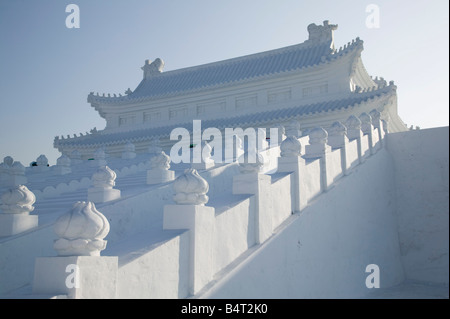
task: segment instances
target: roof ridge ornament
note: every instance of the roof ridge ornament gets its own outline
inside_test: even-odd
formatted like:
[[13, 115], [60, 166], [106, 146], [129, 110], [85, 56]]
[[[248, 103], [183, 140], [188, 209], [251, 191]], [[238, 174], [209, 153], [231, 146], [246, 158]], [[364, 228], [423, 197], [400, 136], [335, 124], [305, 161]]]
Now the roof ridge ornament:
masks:
[[309, 33], [309, 37], [307, 41], [313, 44], [318, 44], [324, 42], [330, 42], [330, 49], [335, 50], [334, 42], [333, 31], [337, 30], [338, 26], [337, 24], [329, 24], [329, 20], [325, 20], [324, 22], [323, 20], [323, 25], [317, 25], [314, 23], [310, 23], [312, 24], [308, 25], [307, 29]]
[[146, 79], [152, 76], [162, 73], [164, 66], [164, 62], [162, 59], [158, 58], [151, 62], [149, 59], [145, 60], [145, 63], [143, 67], [140, 68], [144, 71], [144, 79]]

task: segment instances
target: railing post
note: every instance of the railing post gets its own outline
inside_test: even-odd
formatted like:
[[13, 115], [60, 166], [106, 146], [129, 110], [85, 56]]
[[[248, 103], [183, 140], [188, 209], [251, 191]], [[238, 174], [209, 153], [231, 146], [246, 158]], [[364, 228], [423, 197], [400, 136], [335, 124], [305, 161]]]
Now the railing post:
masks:
[[368, 137], [368, 141], [370, 153], [372, 156], [375, 152], [373, 137], [373, 130], [372, 119], [370, 115], [365, 112], [360, 115], [361, 125], [361, 129], [363, 133], [363, 135], [367, 135]]
[[363, 157], [361, 144], [361, 140], [363, 135], [361, 129], [361, 123], [360, 119], [353, 115], [352, 115], [350, 116], [349, 116], [345, 123], [345, 125], [347, 128], [347, 136], [350, 141], [355, 140], [357, 141], [357, 146], [359, 164], [363, 162]]
[[151, 185], [152, 184], [158, 184], [171, 181], [175, 179], [175, 172], [170, 170], [169, 171], [170, 165], [170, 158], [163, 150], [154, 156], [150, 159], [152, 169], [147, 171], [147, 184]]
[[349, 140], [347, 136], [347, 128], [339, 121], [335, 121], [332, 125], [328, 131], [328, 144], [334, 149], [340, 149], [341, 155], [341, 160], [342, 170], [344, 175], [348, 175], [348, 171], [350, 167], [350, 163], [348, 163], [347, 158], [347, 147], [349, 143]]
[[305, 168], [305, 160], [301, 156], [301, 144], [299, 140], [294, 136], [289, 136], [280, 144], [281, 153], [281, 157], [278, 158], [278, 165], [277, 172], [283, 173], [284, 172], [293, 172], [293, 181], [292, 185], [291, 196], [293, 204], [293, 211], [298, 212], [302, 210], [307, 204], [307, 199], [304, 193], [300, 188], [300, 178], [302, 178], [301, 173]]
[[[261, 243], [271, 236], [273, 231], [271, 214], [273, 213], [270, 208], [271, 204], [270, 192], [269, 188], [271, 183], [271, 178], [269, 175], [261, 174], [260, 172], [264, 164], [264, 159], [256, 150], [254, 153], [248, 152], [244, 153], [238, 160], [239, 164], [239, 169], [241, 174], [233, 176], [232, 194], [247, 194], [255, 196], [255, 213], [256, 236], [255, 240], [257, 244]], [[255, 155], [255, 158], [252, 159], [251, 155]]]
[[68, 213], [61, 215], [54, 224], [54, 230], [58, 238], [54, 243], [54, 249], [58, 252], [58, 257], [36, 257], [33, 287], [33, 294], [55, 296], [64, 295], [72, 299], [98, 299], [102, 298], [109, 299], [117, 297], [118, 257], [114, 256], [100, 256], [100, 251], [106, 248], [105, 238], [109, 232], [109, 223], [106, 217], [97, 211], [93, 202], [76, 202]]
[[173, 183], [173, 187], [175, 194], [173, 198], [176, 205], [164, 205], [163, 226], [163, 230], [178, 229], [188, 229], [190, 241], [189, 248], [189, 289], [191, 294], [194, 295], [202, 289], [213, 277], [212, 259], [215, 223], [215, 211], [214, 207], [205, 206], [208, 200], [207, 193], [209, 189], [208, 183], [200, 176], [196, 170], [191, 168], [186, 170], [183, 175], [179, 176]]
[[316, 158], [320, 159], [320, 168], [321, 190], [326, 191], [331, 183], [332, 181], [328, 180], [327, 171], [327, 154], [331, 152], [331, 147], [327, 143], [328, 138], [328, 134], [322, 127], [318, 127], [311, 130], [309, 134], [309, 145], [306, 145], [304, 159], [312, 159]]
[[112, 189], [115, 185], [116, 173], [107, 166], [97, 168], [99, 169], [94, 173], [92, 177], [92, 181], [93, 187], [88, 189], [88, 201], [96, 203], [101, 203], [110, 201], [118, 199], [121, 197], [121, 191], [117, 189]]

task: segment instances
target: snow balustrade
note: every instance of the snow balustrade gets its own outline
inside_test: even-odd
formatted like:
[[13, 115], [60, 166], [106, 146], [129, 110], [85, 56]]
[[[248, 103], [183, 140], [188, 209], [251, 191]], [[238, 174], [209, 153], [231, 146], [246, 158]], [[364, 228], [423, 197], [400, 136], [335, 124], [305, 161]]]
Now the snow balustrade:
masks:
[[[298, 138], [289, 135], [279, 147], [280, 155], [277, 159], [276, 170], [270, 174], [262, 174], [263, 160], [272, 157], [270, 166], [274, 166], [273, 159], [278, 153], [271, 149], [262, 152], [255, 163], [247, 163], [244, 153], [243, 163], [239, 164], [239, 173], [232, 176], [232, 194], [239, 198], [234, 204], [216, 211], [216, 207], [207, 206], [209, 185], [203, 177], [194, 169], [190, 169], [173, 181], [174, 203], [163, 207], [163, 230], [189, 230], [178, 238], [188, 243], [170, 248], [181, 249], [188, 246], [187, 253], [173, 252], [173, 256], [185, 254], [179, 259], [178, 272], [188, 274], [177, 279], [184, 283], [174, 282], [174, 294], [163, 297], [185, 297], [198, 294], [212, 282], [216, 276], [230, 267], [253, 247], [264, 244], [290, 215], [299, 213], [313, 200], [322, 193], [330, 189], [337, 180], [350, 173], [353, 168], [363, 162], [384, 145], [385, 132], [381, 125], [378, 112], [374, 111], [369, 114], [363, 113], [360, 117], [350, 116], [345, 125], [339, 122], [334, 123], [327, 131], [322, 128], [311, 129], [309, 136]], [[161, 295], [136, 295], [141, 289], [130, 289], [126, 283], [137, 273], [128, 273], [123, 264], [111, 278], [102, 277], [108, 287], [113, 283], [115, 296], [120, 298], [161, 297]], [[116, 267], [117, 260], [111, 259], [105, 263], [83, 262], [93, 256], [85, 256], [79, 266], [88, 265], [86, 270], [101, 273], [101, 267], [107, 267], [109, 273]], [[33, 293], [51, 293], [42, 281]], [[67, 291], [68, 296], [101, 296], [88, 292], [85, 287], [82, 295]], [[164, 281], [159, 282], [155, 276], [149, 276], [154, 280], [152, 284], [161, 288], [169, 284]], [[160, 249], [162, 254], [171, 254], [165, 244], [153, 249], [153, 253]], [[114, 208], [105, 206], [108, 216], [120, 214]], [[48, 266], [37, 268], [35, 278], [39, 276], [39, 272], [44, 268], [48, 279]], [[148, 284], [144, 275], [141, 285]], [[114, 220], [112, 228], [121, 223]], [[188, 287], [183, 291], [176, 291], [180, 287]]]
[[[35, 195], [37, 200], [57, 196], [63, 193], [76, 191], [76, 190], [89, 187], [93, 182], [91, 177], [85, 176], [81, 177], [76, 174], [73, 174], [68, 177], [73, 177], [65, 182], [61, 182], [53, 186], [51, 185], [46, 186], [42, 189], [37, 189], [31, 188]], [[126, 143], [122, 157], [122, 163], [126, 165], [122, 167], [114, 170], [118, 177], [121, 177], [141, 172], [147, 171], [151, 164], [148, 159], [144, 159], [134, 163], [127, 165], [127, 162], [134, 160], [136, 157], [136, 153], [134, 153], [134, 145], [130, 143]], [[56, 175], [65, 175], [60, 172], [66, 170], [67, 174], [71, 173], [70, 169], [71, 163], [70, 158], [64, 155], [58, 158], [57, 165], [49, 168], [48, 172], [52, 172]], [[104, 152], [101, 148], [96, 151], [97, 156], [94, 156], [94, 160], [89, 161], [90, 167], [94, 168], [106, 166], [107, 162]], [[78, 160], [79, 162], [75, 161], [72, 165], [81, 165], [85, 168], [87, 161]], [[47, 175], [51, 177], [50, 173]]]
[[[181, 181], [177, 180], [174, 187], [176, 192], [174, 199], [178, 205], [165, 205], [164, 210], [164, 229], [188, 229], [190, 234], [189, 265], [185, 265], [189, 270], [189, 295], [198, 295], [222, 271], [255, 245], [261, 245], [272, 236], [277, 228], [292, 214], [298, 213], [320, 194], [329, 190], [338, 179], [351, 173], [352, 168], [363, 162], [381, 148], [385, 134], [377, 112], [373, 110], [372, 115], [363, 112], [359, 118], [352, 116], [345, 122], [350, 128], [351, 139], [347, 138], [347, 127], [339, 122], [335, 122], [329, 130], [330, 134], [320, 127], [311, 130], [309, 136], [309, 144], [304, 147], [306, 153], [302, 156], [302, 143], [306, 138], [287, 137], [280, 145], [281, 151], [276, 172], [269, 175], [260, 173], [264, 160], [263, 155], [258, 155], [255, 162], [248, 163], [245, 153], [240, 163], [240, 174], [233, 176], [232, 195], [247, 195], [248, 197], [235, 206], [217, 213], [214, 207], [206, 207], [206, 200], [193, 200], [200, 196], [205, 198], [208, 188], [204, 181], [195, 170], [187, 170]], [[192, 195], [192, 201], [186, 200]]]

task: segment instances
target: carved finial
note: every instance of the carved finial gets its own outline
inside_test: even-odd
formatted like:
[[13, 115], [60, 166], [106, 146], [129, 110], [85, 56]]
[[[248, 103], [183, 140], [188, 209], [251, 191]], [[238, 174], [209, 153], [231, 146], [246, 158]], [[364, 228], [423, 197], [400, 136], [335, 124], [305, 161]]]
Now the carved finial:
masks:
[[127, 95], [131, 94], [132, 92], [130, 88], [128, 88], [124, 93]]
[[373, 124], [374, 123], [379, 123], [379, 122], [381, 119], [381, 114], [378, 110], [374, 109], [370, 111], [369, 114], [371, 116]]
[[190, 169], [185, 170], [183, 175], [179, 176], [173, 183], [173, 187], [175, 194], [173, 198], [176, 203], [180, 205], [203, 205], [207, 203], [209, 199], [206, 194], [209, 190], [209, 186], [206, 180], [201, 177], [195, 169], [190, 168]]
[[309, 141], [310, 145], [317, 144], [325, 144], [327, 143], [328, 135], [327, 131], [325, 130], [321, 127], [317, 127], [313, 129], [312, 129], [309, 134]]
[[372, 119], [370, 115], [365, 112], [364, 112], [360, 115], [361, 125], [361, 129], [364, 134], [367, 134], [372, 128]]
[[337, 30], [338, 26], [339, 25], [331, 25], [328, 20], [324, 20], [323, 25], [317, 25], [314, 23], [308, 25], [307, 29], [309, 33], [309, 37], [308, 41], [313, 42], [311, 43], [317, 44], [323, 42], [330, 42], [330, 48], [334, 50], [335, 49], [334, 44], [333, 31]]
[[154, 156], [150, 159], [152, 169], [168, 170], [170, 167], [170, 157], [163, 151], [161, 151], [161, 152]]
[[115, 185], [115, 180], [117, 176], [116, 173], [107, 166], [102, 166], [97, 169], [97, 171], [93, 174], [92, 179], [93, 186], [97, 188], [110, 189], [114, 187]]
[[359, 119], [355, 116], [354, 115], [350, 115], [348, 119], [346, 120], [345, 125], [346, 125], [348, 129], [356, 130], [360, 130], [361, 128], [361, 123], [360, 119]]
[[100, 251], [105, 249], [107, 243], [104, 239], [109, 232], [110, 228], [109, 222], [104, 215], [98, 212], [93, 202], [76, 202], [69, 212], [59, 217], [55, 223], [54, 230], [59, 239], [55, 240], [54, 244], [54, 248], [58, 253], [59, 256], [100, 256]]
[[347, 131], [347, 130], [346, 126], [339, 121], [335, 121], [328, 130], [328, 134], [331, 136], [341, 136], [346, 135]]
[[148, 60], [146, 60], [144, 66], [141, 68], [144, 72], [144, 79], [148, 78], [154, 75], [160, 74], [163, 70], [164, 66], [164, 63], [162, 59], [158, 58], [151, 62]]
[[35, 203], [36, 199], [35, 195], [24, 185], [18, 185], [9, 189], [4, 193], [0, 197], [1, 201], [0, 208], [4, 214], [27, 214], [34, 210], [33, 204]]
[[289, 136], [281, 143], [280, 147], [281, 153], [281, 157], [287, 157], [300, 156], [301, 154], [301, 144], [297, 137], [291, 136]]
[[14, 159], [10, 156], [6, 156], [5, 158], [4, 156], [3, 163], [6, 166], [4, 167], [9, 167], [7, 168], [11, 167], [14, 161]]
[[41, 166], [45, 167], [48, 166], [48, 160], [46, 156], [42, 154], [42, 155], [39, 156], [36, 160], [36, 162], [37, 166]]

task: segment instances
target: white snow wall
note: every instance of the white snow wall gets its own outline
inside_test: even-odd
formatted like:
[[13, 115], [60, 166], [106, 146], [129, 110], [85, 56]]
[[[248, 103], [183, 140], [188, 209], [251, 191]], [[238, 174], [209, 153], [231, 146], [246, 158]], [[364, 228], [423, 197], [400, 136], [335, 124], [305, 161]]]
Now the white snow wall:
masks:
[[351, 174], [337, 181], [331, 189], [321, 195], [299, 214], [292, 215], [276, 232], [272, 237], [261, 245], [243, 262], [227, 273], [216, 279], [216, 284], [199, 296], [206, 298], [342, 298], [361, 297], [370, 291], [366, 286], [366, 265], [377, 264], [380, 270], [380, 287], [390, 287], [405, 280], [401, 261], [396, 219], [394, 167], [392, 159], [387, 150], [383, 148], [354, 169]]
[[395, 167], [395, 182], [397, 193], [397, 206], [401, 254], [407, 279], [438, 284], [449, 284], [449, 127], [429, 129], [389, 134], [388, 140], [388, 148], [394, 159]]

